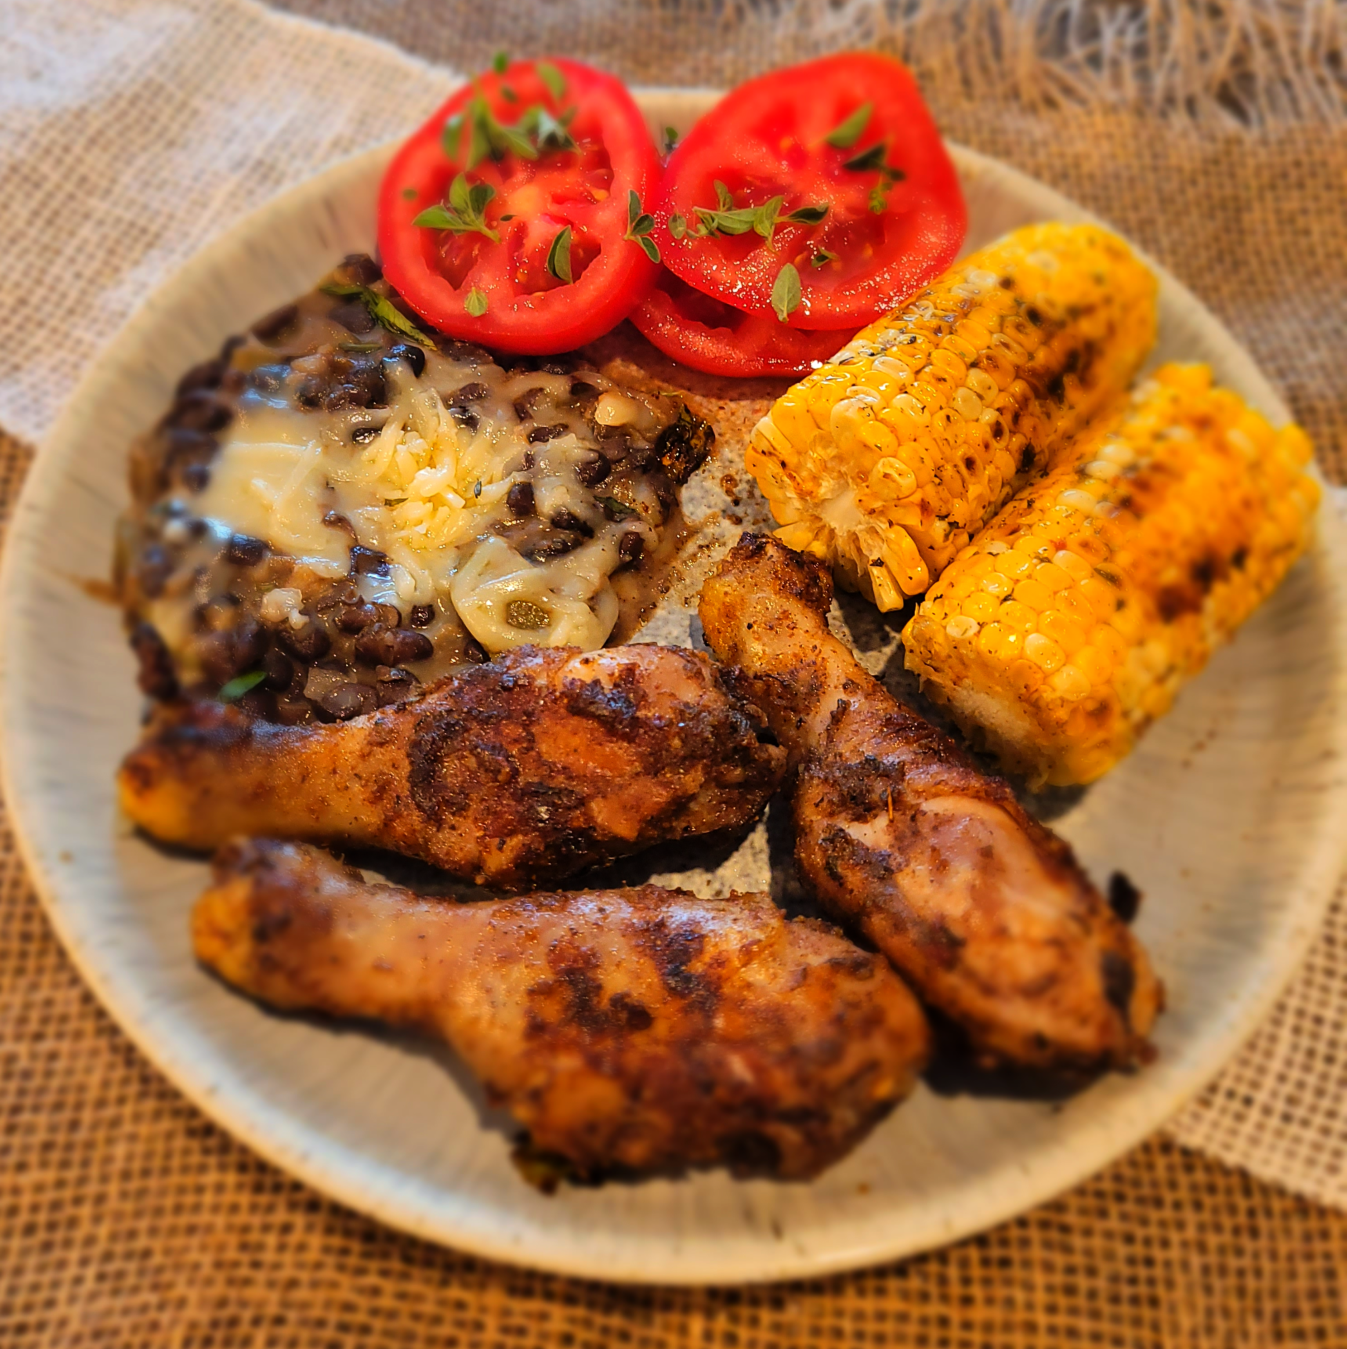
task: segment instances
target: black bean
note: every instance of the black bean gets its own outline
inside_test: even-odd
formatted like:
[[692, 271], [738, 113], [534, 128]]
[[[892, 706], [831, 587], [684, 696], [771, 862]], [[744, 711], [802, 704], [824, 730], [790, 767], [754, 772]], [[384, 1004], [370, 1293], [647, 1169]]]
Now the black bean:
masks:
[[277, 697], [275, 715], [277, 722], [283, 725], [297, 725], [309, 720], [312, 713], [312, 706], [303, 695], [292, 691], [290, 694]]
[[572, 378], [569, 392], [572, 398], [590, 398], [598, 395], [600, 391], [598, 387], [581, 378]]
[[409, 614], [409, 622], [412, 627], [423, 628], [429, 625], [435, 617], [435, 611], [432, 605], [413, 605]]
[[376, 692], [379, 706], [383, 707], [401, 701], [411, 694], [419, 681], [410, 671], [400, 668], [379, 666], [376, 672], [377, 681]]
[[358, 544], [350, 548], [350, 554], [352, 570], [359, 575], [384, 576], [389, 575], [389, 557], [381, 551], [366, 548]]
[[383, 359], [387, 361], [404, 360], [410, 367], [414, 376], [419, 379], [425, 370], [426, 360], [425, 352], [420, 346], [406, 343], [399, 343], [391, 348]]
[[191, 367], [180, 379], [176, 387], [175, 393], [178, 398], [198, 389], [213, 389], [219, 386], [225, 372], [226, 362], [219, 358], [213, 358]]
[[178, 398], [171, 408], [165, 420], [169, 426], [205, 432], [219, 431], [229, 424], [233, 417], [233, 409], [217, 400], [211, 391], [204, 389], [194, 389]]
[[295, 390], [295, 399], [299, 406], [310, 409], [318, 408], [322, 405], [327, 391], [325, 382], [316, 376], [310, 375], [301, 379]]
[[465, 641], [463, 653], [466, 661], [475, 664], [484, 664], [489, 662], [490, 658], [489, 654], [486, 650], [476, 639], [469, 637]]
[[130, 635], [130, 642], [139, 666], [137, 680], [139, 687], [147, 696], [161, 700], [168, 700], [177, 696], [178, 684], [171, 656], [165, 642], [155, 627], [147, 622], [139, 622]]
[[530, 429], [527, 436], [527, 441], [531, 444], [543, 443], [559, 437], [569, 433], [570, 427], [563, 423], [535, 426]]
[[336, 623], [341, 630], [350, 633], [357, 633], [380, 621], [380, 610], [376, 605], [366, 603], [342, 606], [336, 617]]
[[151, 543], [145, 547], [140, 557], [137, 572], [140, 590], [148, 598], [153, 599], [162, 594], [167, 580], [173, 569], [172, 558], [165, 547], [157, 543]]
[[233, 534], [225, 547], [225, 559], [236, 566], [251, 566], [261, 561], [268, 551], [268, 545], [261, 539], [241, 534]]
[[330, 510], [323, 515], [323, 524], [329, 527], [341, 529], [348, 533], [353, 540], [356, 536], [354, 527], [346, 516], [336, 511]]
[[296, 667], [289, 657], [277, 649], [271, 648], [262, 656], [261, 667], [265, 676], [262, 686], [276, 692], [283, 692], [290, 688], [295, 679]]
[[258, 366], [248, 375], [248, 383], [256, 390], [266, 393], [274, 393], [282, 388], [290, 372], [290, 368], [287, 364], [276, 363]]
[[694, 415], [683, 405], [676, 421], [662, 431], [657, 439], [656, 450], [662, 466], [671, 479], [680, 485], [686, 482], [691, 475], [706, 459], [714, 448], [715, 434], [710, 424]]
[[355, 653], [357, 659], [367, 664], [392, 666], [408, 664], [429, 658], [434, 650], [432, 641], [423, 634], [403, 628], [390, 628], [380, 622], [367, 628], [356, 638]]
[[361, 335], [369, 332], [376, 326], [376, 322], [364, 304], [357, 300], [351, 300], [333, 307], [327, 316], [353, 333]]
[[533, 545], [525, 550], [525, 556], [533, 561], [540, 562], [564, 555], [580, 546], [581, 540], [580, 536], [573, 534], [560, 534]]
[[554, 513], [550, 518], [550, 522], [554, 527], [569, 532], [581, 534], [585, 537], [593, 537], [594, 532], [591, 525], [568, 509], [562, 508]]
[[471, 431], [475, 431], [481, 422], [478, 414], [471, 409], [455, 403], [448, 406], [447, 411], [459, 424], [464, 426]]
[[373, 710], [377, 705], [377, 697], [373, 689], [355, 682], [348, 682], [336, 686], [316, 698], [316, 704], [331, 719], [344, 721]]
[[483, 400], [488, 396], [489, 390], [487, 385], [480, 382], [474, 381], [463, 385], [450, 396], [454, 401], [464, 403]]
[[509, 508], [516, 517], [524, 517], [532, 514], [535, 506], [535, 495], [532, 483], [526, 482], [519, 482], [512, 485], [508, 491], [506, 500]]
[[374, 426], [361, 426], [353, 429], [351, 436], [353, 442], [359, 444], [368, 444], [378, 437], [381, 428]]
[[268, 633], [256, 619], [249, 617], [242, 618], [233, 631], [234, 665], [236, 673], [255, 668], [263, 658], [268, 648]]
[[185, 489], [194, 493], [198, 493], [204, 490], [209, 483], [210, 475], [208, 468], [201, 464], [187, 464], [182, 467], [178, 475], [180, 482]]
[[353, 253], [345, 257], [340, 265], [341, 269], [348, 274], [351, 280], [356, 284], [368, 286], [381, 279], [382, 271], [378, 263], [366, 253]]
[[584, 486], [594, 486], [605, 480], [609, 474], [611, 466], [602, 454], [594, 454], [591, 458], [578, 463], [575, 471], [578, 479]]
[[302, 626], [297, 629], [286, 624], [277, 631], [281, 644], [297, 659], [305, 663], [311, 663], [320, 659], [330, 650], [331, 642], [327, 630], [319, 620], [309, 614]]
[[275, 309], [252, 325], [251, 332], [259, 341], [270, 342], [281, 336], [294, 324], [298, 317], [298, 305], [291, 303]]
[[209, 679], [217, 686], [223, 685], [237, 673], [234, 655], [234, 640], [232, 631], [223, 630], [203, 634], [194, 639], [194, 649], [200, 664]]
[[233, 352], [243, 345], [246, 339], [243, 335], [234, 334], [227, 337], [222, 343], [219, 354], [221, 361], [228, 363], [232, 356]]
[[641, 534], [634, 532], [627, 532], [620, 538], [618, 547], [619, 557], [623, 564], [633, 564], [641, 559], [644, 549], [644, 540]]

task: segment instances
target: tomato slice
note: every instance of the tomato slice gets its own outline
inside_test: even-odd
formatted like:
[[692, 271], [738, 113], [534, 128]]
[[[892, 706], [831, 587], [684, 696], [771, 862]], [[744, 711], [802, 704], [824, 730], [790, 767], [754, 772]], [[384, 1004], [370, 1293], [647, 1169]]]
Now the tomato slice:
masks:
[[826, 361], [850, 341], [856, 330], [802, 330], [784, 326], [774, 317], [751, 316], [691, 287], [662, 268], [647, 299], [629, 316], [633, 324], [655, 347], [682, 364], [708, 373], [739, 377], [803, 375]]
[[[646, 295], [656, 270], [638, 237], [630, 237], [629, 193], [644, 204], [658, 184], [658, 156], [638, 109], [619, 79], [571, 60], [557, 59], [516, 63], [485, 75], [456, 92], [401, 148], [384, 176], [378, 204], [378, 238], [385, 276], [418, 315], [446, 334], [515, 353], [540, 354], [570, 350], [610, 330]], [[414, 223], [425, 211], [438, 225]]]
[[[691, 285], [752, 314], [772, 314], [775, 307], [794, 328], [859, 327], [898, 305], [953, 262], [966, 232], [966, 210], [952, 163], [910, 71], [898, 61], [875, 53], [848, 53], [782, 70], [738, 86], [698, 122], [671, 154], [656, 206], [654, 236], [666, 267]], [[798, 292], [783, 271], [788, 265], [796, 269]], [[803, 208], [803, 222], [785, 218]], [[828, 209], [820, 222], [811, 223], [823, 205]]]

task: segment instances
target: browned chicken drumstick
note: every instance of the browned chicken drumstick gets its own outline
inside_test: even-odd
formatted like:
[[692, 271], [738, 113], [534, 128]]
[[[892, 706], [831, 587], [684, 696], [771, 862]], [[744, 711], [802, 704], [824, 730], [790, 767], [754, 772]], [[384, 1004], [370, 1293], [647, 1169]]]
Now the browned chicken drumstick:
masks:
[[824, 567], [761, 535], [744, 535], [703, 590], [700, 613], [707, 640], [720, 659], [741, 666], [746, 686], [799, 766], [794, 802], [797, 862], [824, 905], [856, 926], [886, 954], [924, 1000], [962, 1026], [982, 1060], [1045, 1069], [1085, 1070], [1126, 1065], [1142, 1055], [1162, 994], [1143, 949], [1079, 868], [1068, 846], [1023, 810], [1006, 783], [985, 775], [950, 740], [890, 696], [827, 628], [832, 583]]
[[162, 842], [211, 849], [234, 835], [254, 833], [389, 849], [430, 862], [456, 876], [503, 889], [555, 879], [658, 842], [740, 825], [753, 818], [780, 782], [786, 755], [769, 740], [761, 714], [732, 695], [722, 672], [701, 654], [674, 648], [636, 645], [591, 652], [524, 647], [431, 684], [420, 698], [342, 723], [288, 727], [255, 721], [217, 704], [172, 705], [157, 714], [144, 741], [125, 758], [119, 774], [120, 804], [133, 821]]
[[928, 1030], [919, 1006], [881, 957], [866, 954], [821, 922], [787, 920], [765, 895], [738, 895], [717, 901], [654, 887], [455, 904], [372, 883], [309, 845], [241, 840], [223, 848], [192, 918], [195, 954], [226, 980], [274, 1008], [369, 1018], [442, 1036], [527, 1131], [535, 1148], [567, 1159], [581, 1175], [611, 1170], [662, 1171], [725, 1163], [740, 1171], [808, 1178], [841, 1157], [910, 1089], [928, 1057]]

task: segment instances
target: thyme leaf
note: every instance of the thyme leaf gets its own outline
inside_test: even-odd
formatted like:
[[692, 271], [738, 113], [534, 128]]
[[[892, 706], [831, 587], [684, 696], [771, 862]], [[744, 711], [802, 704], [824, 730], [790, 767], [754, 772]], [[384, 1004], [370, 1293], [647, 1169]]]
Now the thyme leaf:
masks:
[[827, 144], [839, 149], [851, 149], [865, 129], [873, 112], [873, 102], [866, 102], [859, 107], [824, 138]]
[[667, 155], [673, 151], [679, 140], [679, 134], [676, 128], [670, 125], [666, 125], [663, 129], [664, 139], [664, 153]]
[[464, 310], [473, 317], [480, 317], [488, 311], [488, 300], [486, 295], [474, 286], [465, 298], [464, 303]]
[[509, 56], [507, 52], [503, 50], [499, 50], [493, 55], [492, 67], [496, 74], [503, 74], [508, 67], [509, 63]]
[[596, 497], [596, 499], [610, 519], [616, 521], [628, 518], [638, 514], [636, 509], [612, 496]]
[[885, 166], [885, 158], [887, 151], [887, 144], [883, 142], [878, 142], [865, 150], [845, 161], [843, 167], [848, 170], [859, 172], [882, 170]]
[[623, 239], [637, 243], [654, 264], [660, 263], [660, 255], [658, 247], [650, 236], [655, 224], [654, 217], [643, 211], [638, 194], [633, 190], [629, 190], [628, 199], [628, 226]]
[[363, 285], [333, 282], [320, 286], [321, 292], [340, 298], [355, 298], [364, 304], [371, 316], [384, 328], [432, 350], [437, 350], [435, 342], [393, 304], [391, 300]]
[[264, 670], [256, 670], [234, 677], [222, 685], [218, 693], [219, 700], [223, 702], [230, 702], [235, 701], [260, 684], [267, 677]]
[[821, 267], [832, 261], [836, 261], [838, 255], [826, 249], [818, 249], [812, 255], [810, 261], [812, 267], [817, 268]]
[[802, 295], [799, 273], [792, 263], [788, 263], [783, 266], [778, 274], [771, 293], [771, 304], [780, 322], [785, 323], [790, 315], [800, 306]]
[[559, 69], [549, 61], [536, 61], [535, 66], [535, 71], [554, 98], [559, 101], [566, 91], [566, 81]]
[[553, 240], [547, 255], [546, 266], [549, 273], [567, 285], [573, 281], [570, 254], [572, 232], [570, 226], [561, 229]]
[[459, 173], [452, 181], [449, 192], [449, 205], [438, 204], [425, 209], [416, 216], [413, 222], [415, 226], [450, 231], [456, 233], [479, 232], [493, 242], [499, 242], [499, 234], [486, 223], [485, 208], [496, 195], [495, 188], [488, 183], [480, 182], [469, 185], [465, 173]]

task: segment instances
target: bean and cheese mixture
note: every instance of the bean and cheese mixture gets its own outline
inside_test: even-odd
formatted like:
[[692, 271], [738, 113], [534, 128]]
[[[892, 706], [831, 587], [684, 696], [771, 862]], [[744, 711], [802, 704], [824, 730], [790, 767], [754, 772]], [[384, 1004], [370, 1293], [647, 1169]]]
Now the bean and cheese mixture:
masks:
[[639, 581], [676, 542], [678, 488], [709, 453], [713, 433], [675, 398], [626, 390], [576, 359], [520, 360], [506, 367], [482, 349], [424, 333], [404, 314], [371, 259], [353, 256], [315, 292], [268, 316], [182, 380], [169, 413], [132, 455], [133, 509], [123, 524], [118, 577], [146, 692], [157, 697], [221, 693], [259, 716], [291, 722], [349, 717], [404, 697], [419, 683], [462, 663], [526, 643], [600, 648], [644, 593]]

